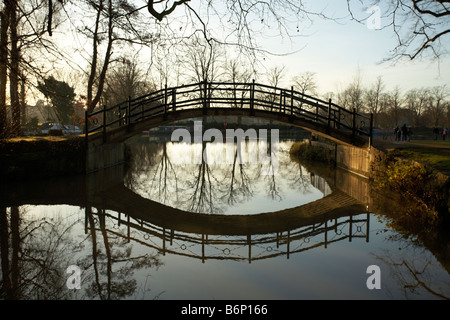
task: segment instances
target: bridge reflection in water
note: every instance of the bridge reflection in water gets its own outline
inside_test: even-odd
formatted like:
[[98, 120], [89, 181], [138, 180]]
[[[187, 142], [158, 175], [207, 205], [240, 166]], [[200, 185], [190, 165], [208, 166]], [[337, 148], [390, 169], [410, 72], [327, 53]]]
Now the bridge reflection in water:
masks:
[[265, 234], [249, 234], [245, 236], [236, 236], [187, 233], [171, 229], [163, 228], [141, 219], [137, 219], [125, 214], [103, 210], [95, 212], [90, 208], [86, 208], [86, 214], [95, 216], [97, 220], [93, 227], [89, 225], [88, 216], [86, 216], [85, 229], [86, 234], [92, 230], [110, 233], [127, 240], [129, 242], [137, 242], [149, 248], [156, 249], [163, 255], [173, 254], [201, 260], [203, 263], [207, 260], [216, 260], [253, 261], [267, 259], [285, 255], [287, 259], [292, 255], [323, 246], [326, 249], [328, 245], [341, 241], [351, 241], [356, 238], [362, 238], [369, 243], [369, 233], [370, 217], [369, 213], [331, 218], [327, 218], [322, 222], [318, 222], [294, 229]]
[[[347, 173], [336, 173], [322, 172], [326, 179], [319, 174], [310, 174], [310, 183], [324, 194], [323, 198], [297, 207], [284, 209], [278, 211], [249, 215], [230, 215], [193, 213], [162, 204], [142, 197], [120, 183], [90, 197], [86, 207], [85, 232], [99, 231], [112, 234], [131, 243], [135, 242], [146, 247], [158, 250], [163, 255], [170, 254], [184, 256], [203, 261], [212, 260], [257, 261], [285, 255], [287, 259], [292, 255], [320, 247], [326, 247], [340, 241], [351, 241], [358, 238], [369, 242], [370, 219], [366, 181]], [[356, 185], [359, 191], [351, 197], [345, 192], [347, 188], [352, 189]], [[101, 174], [96, 180], [103, 185], [104, 179]], [[89, 217], [95, 217], [95, 224], [90, 223]], [[120, 169], [117, 177], [122, 177]], [[364, 203], [357, 199], [363, 197]]]

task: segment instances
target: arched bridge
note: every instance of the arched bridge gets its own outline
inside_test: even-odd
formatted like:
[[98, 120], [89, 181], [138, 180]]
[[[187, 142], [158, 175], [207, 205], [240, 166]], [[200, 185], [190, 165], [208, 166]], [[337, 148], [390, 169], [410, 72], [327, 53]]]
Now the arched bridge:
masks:
[[325, 101], [296, 91], [293, 87], [286, 89], [255, 83], [240, 83], [208, 82], [204, 82], [162, 89], [137, 98], [130, 98], [126, 101], [111, 107], [106, 106], [91, 113], [86, 113], [86, 143], [98, 145], [107, 142], [120, 142], [141, 131], [178, 120], [208, 116], [229, 115], [261, 118], [280, 122], [303, 128], [338, 142], [361, 146], [371, 145], [372, 139], [372, 115], [358, 113], [354, 110], [349, 111], [335, 104], [331, 100]]

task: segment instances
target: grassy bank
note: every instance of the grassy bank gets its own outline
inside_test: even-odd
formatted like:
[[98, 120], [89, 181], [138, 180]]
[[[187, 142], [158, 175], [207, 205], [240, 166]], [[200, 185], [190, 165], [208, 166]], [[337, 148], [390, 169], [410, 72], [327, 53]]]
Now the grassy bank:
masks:
[[85, 142], [83, 137], [73, 136], [61, 137], [47, 136], [45, 137], [24, 137], [5, 140], [0, 140], [0, 175], [3, 179], [10, 180], [27, 179], [46, 178], [64, 175], [70, 175], [83, 173], [85, 169]]
[[[442, 220], [448, 220], [449, 194], [449, 182], [447, 177], [450, 173], [450, 149], [442, 148], [442, 142], [435, 142], [438, 146], [426, 145], [412, 145], [402, 144], [397, 147], [391, 147], [385, 151], [386, 158], [376, 165], [376, 173], [373, 183], [373, 188], [389, 197], [394, 194], [407, 201], [414, 201], [417, 205], [406, 213], [424, 225], [436, 225]], [[291, 155], [302, 160], [318, 162], [330, 163], [328, 151], [318, 146], [312, 146], [307, 143], [299, 142], [294, 144], [290, 150]]]
[[409, 201], [414, 201], [417, 205], [414, 210], [410, 210], [407, 214], [413, 216], [423, 224], [423, 226], [439, 224], [443, 219], [448, 219], [448, 183], [444, 176], [434, 168], [426, 164], [421, 163], [412, 159], [410, 160], [397, 157], [392, 154], [388, 155], [381, 165], [384, 165], [384, 175], [378, 176], [374, 183], [374, 187], [381, 192], [397, 194], [402, 198]]
[[428, 145], [421, 146], [417, 145], [404, 147], [400, 148], [395, 148], [388, 150], [388, 154], [394, 157], [410, 160], [414, 160], [421, 163], [426, 164], [447, 175], [450, 176], [450, 148], [442, 148], [443, 144], [438, 142], [432, 142]]
[[289, 152], [293, 156], [303, 160], [310, 161], [317, 161], [326, 163], [330, 161], [328, 151], [322, 148], [317, 146], [313, 146], [306, 142], [295, 142], [291, 147]]

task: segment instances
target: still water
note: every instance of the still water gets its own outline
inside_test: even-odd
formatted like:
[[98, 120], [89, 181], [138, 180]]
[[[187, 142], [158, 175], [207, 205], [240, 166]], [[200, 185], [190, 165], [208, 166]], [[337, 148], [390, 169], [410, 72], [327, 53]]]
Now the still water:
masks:
[[[25, 299], [175, 299], [232, 300], [352, 299], [448, 299], [450, 295], [449, 259], [446, 255], [448, 243], [443, 240], [428, 240], [399, 229], [383, 208], [397, 209], [389, 205], [378, 206], [370, 195], [370, 187], [366, 180], [343, 171], [317, 165], [304, 164], [290, 157], [288, 151], [293, 141], [287, 140], [279, 142], [278, 167], [273, 174], [263, 174], [263, 164], [240, 161], [217, 163], [179, 161], [182, 157], [200, 146], [150, 141], [144, 137], [135, 137], [128, 142], [130, 158], [126, 168], [118, 166], [105, 172], [63, 180], [42, 181], [2, 187], [1, 220], [2, 298]], [[367, 270], [372, 265], [380, 267], [375, 275]], [[243, 149], [246, 153], [253, 146], [247, 141]]]

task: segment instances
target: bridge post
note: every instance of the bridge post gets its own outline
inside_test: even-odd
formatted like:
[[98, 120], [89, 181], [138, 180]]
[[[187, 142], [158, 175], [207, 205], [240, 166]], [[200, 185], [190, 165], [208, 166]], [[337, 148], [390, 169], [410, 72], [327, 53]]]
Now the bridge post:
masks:
[[204, 82], [203, 95], [203, 114], [206, 115], [207, 113], [207, 81], [205, 78]]
[[290, 111], [292, 117], [293, 115], [293, 108], [294, 88], [295, 87], [291, 86], [291, 97], [290, 106], [291, 110]]
[[282, 113], [283, 101], [283, 89], [280, 89], [280, 99], [279, 108], [279, 112]]
[[131, 96], [128, 96], [127, 113], [127, 129], [129, 130], [131, 122]]
[[102, 135], [103, 143], [107, 142], [106, 141], [106, 105], [104, 105], [103, 108], [103, 118], [102, 131]]
[[337, 129], [340, 129], [341, 125], [341, 109], [342, 108], [338, 107], [338, 118]]
[[253, 78], [252, 83], [250, 90], [250, 114], [253, 115], [254, 115], [254, 102], [255, 86], [255, 81]]
[[176, 89], [173, 89], [172, 92], [172, 103], [173, 111], [176, 111]]
[[317, 100], [316, 103], [316, 119], [315, 120], [317, 124], [318, 121], [319, 107]]
[[85, 112], [85, 138], [86, 148], [88, 145], [88, 135], [89, 131], [88, 124], [88, 112], [86, 107]]
[[167, 83], [165, 84], [164, 99], [164, 113], [163, 118], [166, 119], [167, 117], [167, 110], [168, 98], [168, 94]]
[[355, 136], [356, 130], [356, 108], [353, 108], [352, 117], [352, 138], [356, 137]]
[[329, 98], [328, 105], [327, 127], [327, 132], [330, 133], [331, 121], [331, 105], [332, 101], [331, 98]]

